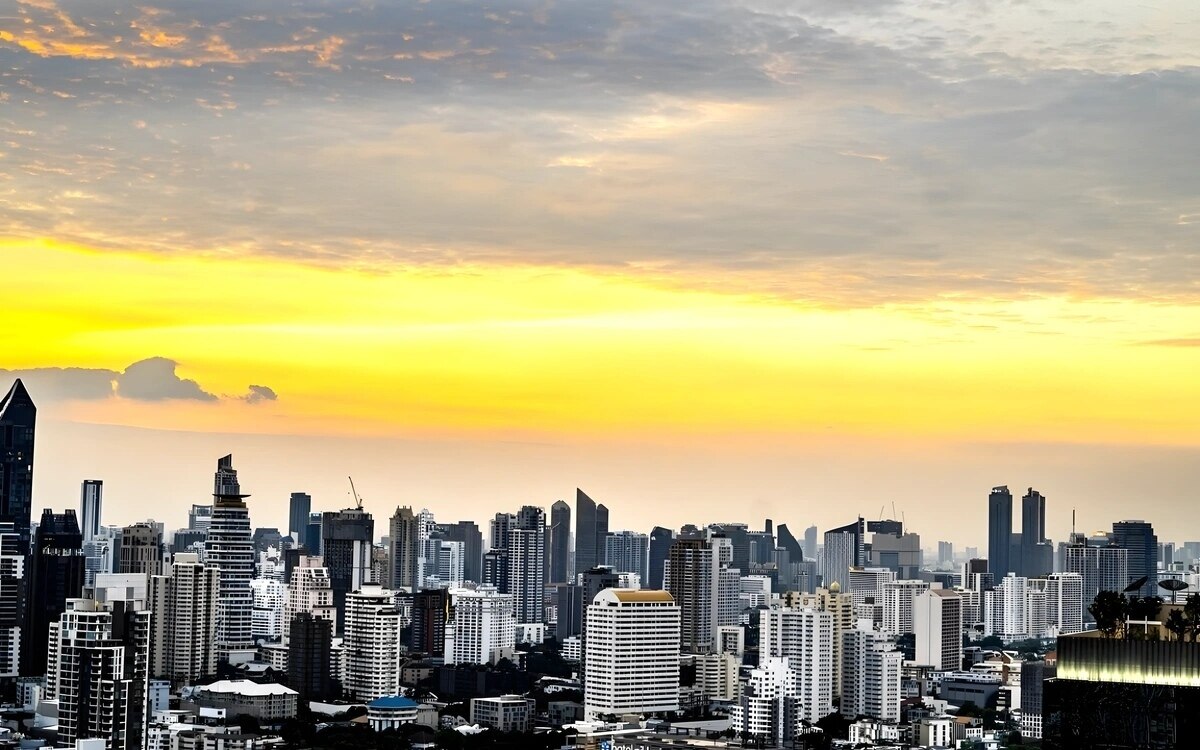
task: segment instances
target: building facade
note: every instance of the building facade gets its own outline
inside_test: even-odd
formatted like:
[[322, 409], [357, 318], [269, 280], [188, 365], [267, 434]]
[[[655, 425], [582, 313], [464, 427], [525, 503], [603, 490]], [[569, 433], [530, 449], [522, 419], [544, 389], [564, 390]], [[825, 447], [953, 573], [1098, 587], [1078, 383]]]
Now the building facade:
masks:
[[679, 705], [680, 609], [666, 591], [606, 589], [597, 594], [586, 614], [588, 638], [585, 643], [584, 695], [585, 715], [592, 717], [637, 713], [644, 714], [678, 711]]

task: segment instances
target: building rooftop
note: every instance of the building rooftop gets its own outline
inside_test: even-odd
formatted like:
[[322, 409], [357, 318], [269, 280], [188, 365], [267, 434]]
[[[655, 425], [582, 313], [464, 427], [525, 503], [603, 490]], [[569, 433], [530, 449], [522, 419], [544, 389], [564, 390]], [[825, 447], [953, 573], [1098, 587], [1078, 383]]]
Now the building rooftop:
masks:
[[298, 692], [278, 683], [258, 683], [248, 680], [221, 680], [205, 686], [198, 686], [195, 690], [199, 692], [230, 694], [236, 694], [246, 696], [297, 695]]
[[619, 602], [624, 603], [634, 603], [651, 602], [674, 603], [674, 598], [669, 592], [658, 590], [609, 589], [600, 593], [603, 594], [608, 593]]
[[404, 696], [386, 696], [374, 700], [367, 704], [368, 708], [383, 709], [396, 709], [417, 708], [418, 704], [414, 701]]

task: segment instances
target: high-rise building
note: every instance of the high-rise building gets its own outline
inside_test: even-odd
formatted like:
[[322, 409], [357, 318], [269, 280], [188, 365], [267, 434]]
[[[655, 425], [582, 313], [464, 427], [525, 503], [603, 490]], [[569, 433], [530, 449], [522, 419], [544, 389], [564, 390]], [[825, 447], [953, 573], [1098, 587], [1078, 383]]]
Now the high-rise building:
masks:
[[411, 651], [438, 657], [444, 653], [446, 625], [450, 618], [451, 598], [446, 589], [420, 591], [414, 594], [409, 646]]
[[551, 505], [550, 522], [547, 547], [549, 557], [547, 582], [553, 584], [570, 582], [574, 569], [571, 544], [571, 509], [569, 503], [559, 500]]
[[301, 492], [292, 492], [289, 499], [289, 518], [286, 533], [292, 535], [297, 544], [303, 545], [305, 532], [307, 528], [309, 515], [311, 511], [311, 495]]
[[324, 513], [322, 517], [322, 559], [330, 574], [334, 605], [338, 612], [338, 623], [345, 625], [345, 601], [349, 592], [361, 589], [371, 581], [374, 529], [372, 516], [360, 508], [349, 508], [341, 511]]
[[1012, 534], [1012, 496], [1007, 486], [997, 486], [992, 489], [988, 499], [989, 524], [988, 541], [988, 568], [997, 581], [1008, 573], [1013, 571], [1010, 561]]
[[1083, 614], [1086, 621], [1094, 621], [1087, 609], [1100, 591], [1120, 592], [1130, 583], [1129, 562], [1129, 550], [1111, 543], [1101, 546], [1092, 546], [1086, 537], [1080, 534], [1073, 534], [1069, 542], [1060, 544], [1059, 551], [1062, 562], [1062, 572], [1076, 573], [1082, 576], [1082, 598]]
[[389, 585], [394, 590], [418, 591], [420, 583], [417, 579], [417, 561], [419, 554], [418, 548], [420, 544], [417, 517], [409, 506], [397, 507], [389, 522]]
[[36, 408], [21, 380], [17, 379], [0, 402], [0, 522], [10, 522], [20, 538], [22, 551], [28, 549], [30, 541], [34, 452], [34, 438], [36, 423]]
[[213, 504], [193, 504], [189, 510], [188, 515], [188, 528], [196, 531], [207, 532], [211, 523], [213, 508]]
[[803, 709], [800, 681], [797, 673], [791, 667], [787, 658], [764, 658], [757, 668], [751, 670], [742, 693], [730, 710], [731, 728], [740, 736], [746, 734], [764, 746], [784, 747], [794, 743], [805, 728], [801, 716]]
[[101, 480], [84, 480], [81, 487], [80, 520], [84, 543], [89, 542], [100, 533], [102, 517], [103, 484]]
[[1019, 573], [1027, 577], [1043, 577], [1051, 572], [1053, 567], [1053, 557], [1052, 548], [1045, 534], [1045, 519], [1046, 499], [1037, 491], [1030, 487], [1022, 499], [1022, 528], [1019, 548], [1020, 552]]
[[824, 536], [824, 545], [822, 553], [822, 570], [824, 583], [826, 588], [837, 582], [845, 587], [849, 579], [849, 569], [864, 566], [864, 520], [860, 516], [855, 523], [827, 531]]
[[331, 620], [302, 611], [294, 615], [287, 625], [290, 636], [288, 648], [288, 685], [300, 694], [301, 700], [326, 700], [337, 697], [339, 686], [333, 675], [331, 657], [333, 630]]
[[322, 555], [322, 549], [321, 538], [323, 515], [317, 511], [309, 514], [308, 524], [302, 542], [303, 545], [310, 555]]
[[898, 650], [890, 636], [872, 629], [869, 623], [860, 622], [857, 626], [843, 634], [843, 663], [841, 700], [840, 709], [843, 716], [852, 718], [862, 716], [890, 722], [898, 722], [900, 718], [902, 653]]
[[285, 627], [285, 611], [288, 598], [287, 586], [280, 580], [269, 578], [256, 578], [251, 580], [251, 588], [253, 600], [252, 621], [252, 636], [257, 643], [273, 643], [281, 641]]
[[638, 574], [641, 581], [646, 582], [648, 577], [647, 568], [647, 559], [649, 539], [647, 535], [631, 531], [619, 531], [608, 534], [605, 541], [607, 565], [611, 567], [618, 572], [630, 572]]
[[801, 700], [801, 720], [813, 723], [833, 712], [834, 676], [833, 658], [835, 653], [833, 640], [834, 618], [832, 613], [807, 608], [764, 610], [760, 612], [759, 627], [759, 660], [770, 658], [787, 658], [791, 669], [797, 673]]
[[791, 560], [796, 561], [802, 561], [806, 555], [811, 556], [814, 550], [805, 550], [786, 524], [780, 524], [778, 528], [778, 546], [787, 550]]
[[152, 676], [166, 679], [178, 687], [216, 674], [217, 656], [214, 646], [217, 603], [220, 593], [220, 571], [217, 567], [203, 564], [196, 553], [177, 553], [163, 574], [150, 576], [148, 605], [152, 613], [151, 626], [150, 672]]
[[995, 635], [1006, 640], [1013, 640], [1037, 635], [1031, 633], [1028, 603], [1029, 579], [1010, 573], [997, 585], [992, 589], [984, 592], [983, 600], [985, 635]]
[[938, 541], [938, 561], [940, 565], [951, 565], [954, 561], [954, 547], [952, 542], [946, 541]]
[[42, 515], [33, 539], [33, 548], [27, 560], [26, 573], [25, 626], [22, 630], [22, 675], [39, 675], [45, 672], [47, 661], [48, 628], [56, 622], [65, 610], [68, 599], [78, 598], [82, 592], [84, 577], [84, 559], [82, 555], [82, 535], [73, 509], [57, 515], [47, 508]]
[[952, 590], [942, 589], [928, 589], [915, 598], [913, 609], [913, 619], [915, 634], [915, 659], [917, 664], [929, 666], [938, 671], [956, 671], [962, 668], [963, 615], [961, 594]]
[[803, 547], [807, 559], [818, 559], [818, 530], [817, 526], [813, 525], [805, 529]]
[[679, 709], [680, 610], [666, 591], [607, 589], [598, 594], [587, 608], [587, 631], [590, 635], [585, 646], [584, 691], [585, 717], [591, 719], [603, 716], [674, 712]]
[[6, 681], [21, 676], [21, 644], [23, 588], [27, 555], [12, 521], [0, 521], [0, 681]]
[[148, 576], [161, 575], [163, 558], [162, 547], [162, 535], [156, 526], [146, 523], [138, 523], [122, 528], [119, 550], [119, 568], [116, 572], [124, 574], [140, 573]]
[[910, 580], [918, 578], [923, 567], [923, 555], [920, 536], [914, 532], [895, 534], [888, 532], [874, 532], [872, 536], [870, 550], [867, 556], [866, 565], [870, 567], [885, 568], [895, 572], [897, 578]]
[[463, 576], [465, 580], [481, 584], [483, 577], [482, 559], [483, 551], [483, 543], [481, 531], [474, 521], [460, 521], [453, 524], [446, 524], [442, 526], [443, 538], [448, 541], [461, 542], [463, 546]]
[[450, 541], [439, 538], [438, 561], [435, 573], [439, 581], [439, 586], [447, 588], [461, 588], [466, 580], [465, 575], [464, 555], [465, 547], [464, 542]]
[[893, 636], [906, 635], [915, 633], [913, 611], [916, 598], [931, 588], [930, 583], [923, 580], [900, 580], [883, 583], [883, 631]]
[[324, 565], [321, 557], [304, 556], [299, 558], [291, 572], [284, 611], [285, 629], [283, 635], [284, 642], [289, 643], [290, 635], [287, 629], [296, 616], [303, 613], [329, 622], [334, 633], [338, 631], [338, 613], [334, 605], [332, 583], [329, 571]]
[[729, 566], [732, 556], [732, 544], [728, 538], [716, 536], [707, 539], [698, 534], [678, 537], [671, 546], [664, 571], [664, 588], [671, 594], [681, 613], [681, 643], [684, 651], [692, 653], [706, 653], [714, 650], [719, 626], [737, 624], [739, 612], [738, 599], [738, 582], [740, 571]]
[[572, 612], [573, 622], [579, 622], [578, 630], [574, 633], [580, 636], [583, 659], [586, 659], [586, 611], [597, 595], [603, 590], [620, 587], [620, 580], [616, 572], [610, 566], [598, 566], [578, 574], [580, 584], [578, 592], [570, 591], [570, 594], [577, 594], [578, 598], [571, 600], [571, 606], [577, 608]]
[[606, 563], [603, 557], [605, 552], [604, 541], [608, 531], [608, 508], [602, 504], [598, 504], [580, 489], [577, 488], [575, 517], [576, 525], [574, 562], [576, 571], [587, 570]]
[[345, 618], [343, 647], [346, 657], [344, 690], [356, 701], [367, 702], [383, 697], [398, 695], [400, 687], [401, 616], [396, 604], [396, 592], [369, 583], [345, 595]]
[[1127, 520], [1113, 523], [1112, 537], [1116, 545], [1128, 551], [1128, 574], [1130, 583], [1146, 577], [1145, 581], [1136, 593], [1140, 597], [1154, 596], [1158, 593], [1157, 580], [1158, 540], [1151, 523], [1139, 520]]
[[663, 571], [671, 545], [674, 540], [674, 533], [671, 529], [655, 526], [650, 534], [648, 548], [648, 562], [647, 577], [644, 581], [645, 587], [652, 590], [659, 590], [664, 588]]
[[1047, 577], [1046, 591], [1048, 624], [1057, 627], [1057, 633], [1064, 635], [1082, 631], [1085, 607], [1083, 596], [1083, 577], [1077, 573], [1055, 573]]
[[517, 619], [521, 623], [540, 623], [544, 621], [545, 569], [544, 565], [546, 524], [544, 509], [534, 506], [523, 506], [515, 516], [513, 525], [509, 528], [506, 546], [508, 571], [507, 576], [507, 589], [500, 589], [505, 593], [512, 593], [515, 598]]
[[219, 459], [214, 479], [214, 503], [205, 546], [204, 561], [220, 570], [220, 584], [216, 612], [216, 648], [218, 661], [238, 662], [252, 658], [255, 647], [252, 635], [252, 621], [253, 599], [249, 584], [255, 573], [254, 550], [248, 509], [233, 465], [231, 454]]
[[505, 658], [511, 658], [514, 652], [517, 621], [516, 616], [516, 606], [512, 595], [485, 588], [476, 590], [461, 589], [450, 592], [452, 597], [451, 617], [446, 627], [444, 657], [444, 664], [494, 664]]
[[58, 702], [57, 748], [76, 748], [81, 741], [92, 739], [104, 740], [107, 750], [142, 750], [147, 719], [147, 706], [150, 628], [150, 612], [132, 602], [120, 601], [102, 603], [92, 600], [74, 598], [50, 629], [45, 696]]

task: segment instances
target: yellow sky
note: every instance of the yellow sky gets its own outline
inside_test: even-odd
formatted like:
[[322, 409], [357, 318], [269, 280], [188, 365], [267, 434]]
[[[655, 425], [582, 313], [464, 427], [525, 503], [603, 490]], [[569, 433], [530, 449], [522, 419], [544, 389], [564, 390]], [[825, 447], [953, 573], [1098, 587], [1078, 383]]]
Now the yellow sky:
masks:
[[1193, 337], [1200, 328], [1200, 309], [1135, 301], [1035, 298], [1007, 302], [945, 298], [919, 304], [836, 309], [787, 303], [767, 297], [696, 292], [683, 282], [654, 284], [621, 272], [547, 267], [465, 266], [453, 269], [337, 269], [232, 253], [167, 256], [66, 247], [52, 242], [0, 241], [6, 272], [5, 325], [0, 331], [0, 367], [13, 370], [41, 367], [123, 368], [149, 356], [177, 359], [181, 374], [217, 394], [242, 394], [250, 383], [271, 386], [280, 400], [263, 404], [80, 402], [54, 407], [71, 420], [207, 431], [348, 435], [555, 436], [565, 439], [651, 437], [677, 440], [823, 434], [827, 429], [850, 435], [1195, 445], [1200, 443], [1200, 389], [1195, 378], [1200, 348], [1144, 343]]

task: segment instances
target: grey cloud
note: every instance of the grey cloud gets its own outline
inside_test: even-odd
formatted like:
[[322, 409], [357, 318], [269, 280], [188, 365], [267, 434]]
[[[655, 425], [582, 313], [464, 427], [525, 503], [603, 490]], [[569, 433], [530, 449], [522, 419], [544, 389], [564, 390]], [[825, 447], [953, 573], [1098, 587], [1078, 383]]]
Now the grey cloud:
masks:
[[[939, 23], [922, 21], [893, 1], [639, 3], [616, 0], [552, 3], [270, 3], [170, 3], [155, 11], [108, 1], [66, 6], [92, 59], [39, 56], [0, 42], [0, 92], [8, 97], [0, 127], [0, 217], [13, 235], [50, 235], [99, 247], [135, 246], [168, 252], [232, 247], [316, 261], [380, 264], [492, 261], [654, 267], [665, 273], [702, 275], [717, 268], [782, 296], [869, 303], [951, 292], [1006, 295], [1077, 290], [1114, 295], [1194, 297], [1200, 290], [1192, 273], [1200, 225], [1178, 220], [1200, 210], [1199, 146], [1200, 67], [1135, 74], [1059, 65], [1080, 50], [1080, 39], [1065, 40], [1044, 68], [1004, 51], [1015, 35], [995, 24], [1006, 3], [930, 4]], [[954, 32], [971, 14], [988, 21], [978, 31], [992, 41], [979, 52]], [[1126, 41], [1127, 58], [1155, 40]], [[30, 19], [45, 11], [22, 5]]]
[[114, 397], [145, 401], [186, 400], [210, 402], [233, 398], [251, 403], [278, 400], [275, 391], [267, 386], [251, 385], [246, 395], [238, 397], [220, 396], [204, 389], [194, 380], [179, 377], [176, 371], [179, 363], [163, 357], [152, 357], [129, 365], [124, 371], [95, 368], [37, 368], [21, 370], [0, 370], [0, 380], [7, 381], [18, 377], [23, 379], [37, 400], [59, 401], [76, 400], [97, 400]]

